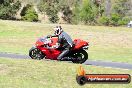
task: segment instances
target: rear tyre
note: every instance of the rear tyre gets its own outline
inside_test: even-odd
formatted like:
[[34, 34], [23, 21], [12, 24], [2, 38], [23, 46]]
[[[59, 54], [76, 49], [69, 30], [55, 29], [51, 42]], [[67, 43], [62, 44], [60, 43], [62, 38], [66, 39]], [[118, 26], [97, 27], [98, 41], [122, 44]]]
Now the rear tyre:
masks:
[[85, 62], [88, 58], [88, 53], [84, 50], [80, 50], [78, 51], [73, 53], [73, 57], [75, 59], [71, 61], [74, 63], [78, 63], [81, 64]]
[[44, 58], [45, 56], [39, 49], [35, 48], [31, 48], [31, 50], [29, 52], [29, 56], [33, 59], [40, 60]]

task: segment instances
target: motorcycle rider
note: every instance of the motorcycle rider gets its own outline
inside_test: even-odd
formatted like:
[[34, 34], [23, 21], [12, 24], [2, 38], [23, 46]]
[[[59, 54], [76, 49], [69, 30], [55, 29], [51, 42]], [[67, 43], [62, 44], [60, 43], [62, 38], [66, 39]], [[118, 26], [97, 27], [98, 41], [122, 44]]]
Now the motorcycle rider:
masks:
[[[55, 46], [52, 47], [55, 48], [65, 48], [61, 51], [63, 52], [56, 58], [59, 60], [64, 60], [65, 58], [64, 57], [67, 53], [68, 55], [68, 53], [72, 47], [73, 46], [73, 42], [70, 36], [65, 32], [63, 30], [61, 26], [57, 26], [54, 28], [55, 34], [54, 32], [55, 36], [59, 37], [58, 38], [58, 41]], [[62, 45], [62, 46], [61, 47], [61, 45]]]

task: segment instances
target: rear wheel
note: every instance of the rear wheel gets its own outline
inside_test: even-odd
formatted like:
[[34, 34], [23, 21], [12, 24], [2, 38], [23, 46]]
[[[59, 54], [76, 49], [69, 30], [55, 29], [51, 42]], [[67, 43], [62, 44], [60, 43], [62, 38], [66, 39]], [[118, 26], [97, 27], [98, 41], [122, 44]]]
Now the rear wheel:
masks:
[[84, 50], [80, 50], [78, 51], [73, 53], [73, 57], [75, 59], [71, 61], [74, 63], [80, 63], [81, 64], [85, 62], [88, 58], [88, 53]]
[[39, 49], [35, 48], [33, 50], [32, 48], [29, 52], [29, 56], [33, 59], [35, 59], [40, 60], [44, 58], [45, 56]]

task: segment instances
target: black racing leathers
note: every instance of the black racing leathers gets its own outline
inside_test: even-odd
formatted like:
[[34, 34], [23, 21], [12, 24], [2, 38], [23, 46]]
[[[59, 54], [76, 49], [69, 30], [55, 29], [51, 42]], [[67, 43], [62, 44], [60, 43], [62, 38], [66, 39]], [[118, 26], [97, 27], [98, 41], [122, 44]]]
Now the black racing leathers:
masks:
[[58, 44], [59, 42], [61, 46], [62, 44], [61, 48], [64, 48], [62, 52], [57, 58], [59, 60], [63, 60], [63, 58], [67, 53], [68, 55], [68, 53], [70, 50], [73, 44], [73, 42], [71, 38], [67, 33], [63, 31], [58, 37]]

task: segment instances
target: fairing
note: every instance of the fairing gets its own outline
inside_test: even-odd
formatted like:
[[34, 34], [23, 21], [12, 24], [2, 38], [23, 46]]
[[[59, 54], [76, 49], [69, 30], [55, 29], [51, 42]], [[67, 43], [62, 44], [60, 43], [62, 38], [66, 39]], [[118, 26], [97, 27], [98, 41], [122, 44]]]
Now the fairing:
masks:
[[[58, 40], [58, 37], [52, 37], [50, 40], [52, 41], [48, 43], [46, 40], [45, 36], [44, 38], [41, 38], [37, 40], [36, 44], [35, 44], [37, 48], [41, 50], [43, 53], [44, 54], [46, 55], [46, 58], [54, 60], [56, 60], [58, 56], [62, 51], [61, 51], [57, 49], [48, 49], [48, 48], [44, 46], [46, 44], [51, 47], [52, 46], [56, 44]], [[74, 46], [72, 50], [74, 50], [72, 51], [78, 50], [85, 46], [88, 46], [88, 42], [78, 39], [75, 39], [73, 42], [75, 46]]]

